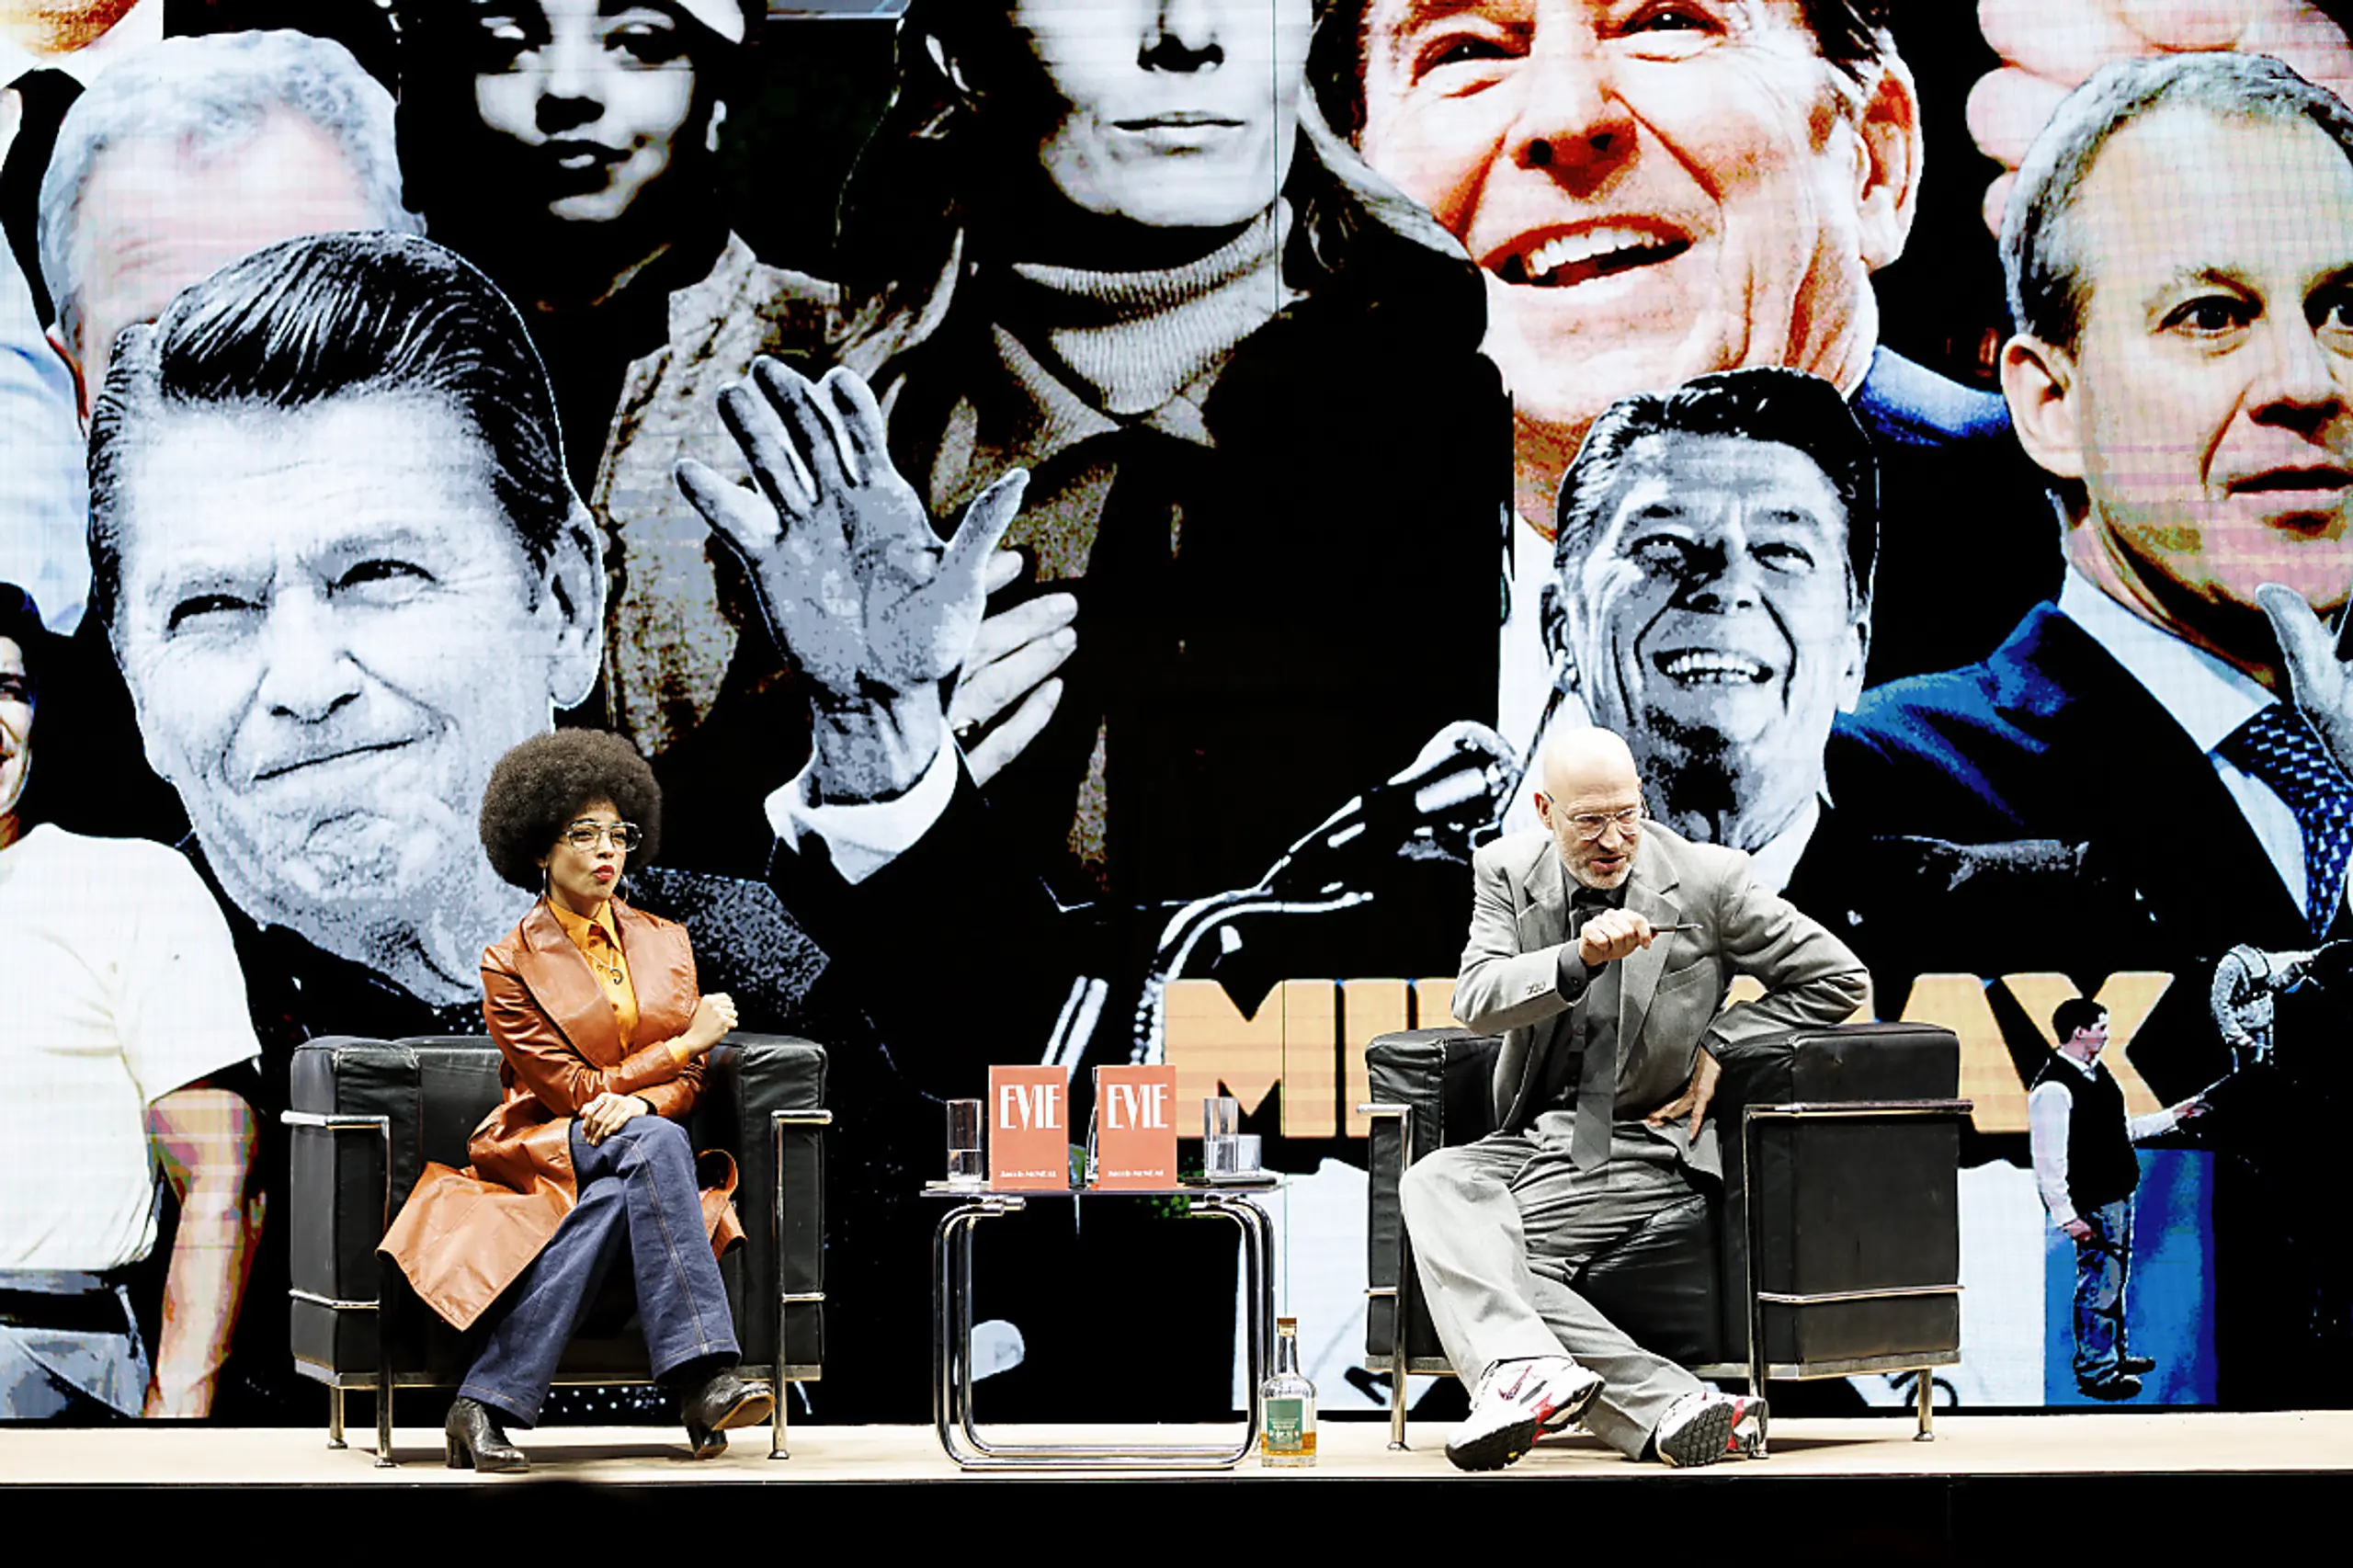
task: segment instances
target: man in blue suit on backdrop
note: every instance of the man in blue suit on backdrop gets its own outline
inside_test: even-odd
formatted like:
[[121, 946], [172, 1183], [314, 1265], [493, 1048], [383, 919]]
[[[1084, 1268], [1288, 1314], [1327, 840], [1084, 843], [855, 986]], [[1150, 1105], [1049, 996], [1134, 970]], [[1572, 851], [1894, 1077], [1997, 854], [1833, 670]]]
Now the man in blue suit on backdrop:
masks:
[[[2121, 964], [2093, 965], [2092, 948], [2115, 942], [2112, 920], [2039, 913], [2013, 969], [2145, 968], [2201, 974], [2234, 943], [2300, 949], [2346, 926], [2346, 867], [2353, 847], [2353, 686], [2319, 618], [2345, 604], [2353, 551], [2353, 110], [2271, 59], [2212, 53], [2134, 62], [2104, 69], [2063, 104], [2024, 163], [2001, 241], [2017, 331], [2003, 351], [2004, 387], [2019, 440], [2044, 472], [2065, 519], [2063, 586], [1980, 664], [1877, 688], [1833, 736], [1832, 794], [1884, 831], [1965, 841], [2053, 839], [2075, 846], [2144, 915], [2145, 949]], [[2221, 1105], [2215, 1142], [2245, 1157], [2217, 1194], [2216, 1228], [2234, 1231], [2215, 1321], [2225, 1403], [2311, 1403], [2311, 1370], [2353, 1343], [2353, 1298], [2316, 1154]], [[2162, 1095], [2200, 1089], [2233, 1066], [2194, 986], [2177, 987], [2136, 1039], [2135, 1063]], [[2283, 1048], [2276, 1065], [2308, 1116], [2342, 1093], [2333, 1062], [2305, 1069]]]
[[[2353, 807], [2343, 722], [2325, 697], [2346, 684], [2317, 617], [2344, 604], [2353, 558], [2353, 110], [2269, 60], [2216, 53], [2133, 62], [2102, 73], [2067, 102], [2026, 164], [2002, 244], [2018, 332], [2004, 350], [2005, 383], [2018, 434], [2067, 517], [2064, 585], [1980, 664], [1872, 690], [1834, 742], [1832, 789], [1892, 828], [1959, 839], [2057, 838], [2107, 848], [2171, 934], [2215, 953], [2250, 937], [2303, 946], [2341, 918]], [[2204, 846], [2195, 876], [2184, 877], [2179, 829], [2196, 823]]]

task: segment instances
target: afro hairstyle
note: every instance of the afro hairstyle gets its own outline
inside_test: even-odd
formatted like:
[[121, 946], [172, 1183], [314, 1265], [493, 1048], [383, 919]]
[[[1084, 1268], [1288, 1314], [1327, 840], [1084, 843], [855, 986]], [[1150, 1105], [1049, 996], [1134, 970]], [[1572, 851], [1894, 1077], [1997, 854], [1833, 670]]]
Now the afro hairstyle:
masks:
[[639, 826], [644, 837], [630, 857], [634, 864], [651, 860], [660, 846], [661, 791], [650, 766], [630, 744], [611, 733], [589, 730], [563, 730], [529, 740], [506, 753], [494, 767], [484, 792], [479, 824], [481, 840], [494, 870], [506, 882], [536, 892], [545, 883], [540, 860], [555, 846], [562, 833], [592, 801], [609, 801], [624, 820]]

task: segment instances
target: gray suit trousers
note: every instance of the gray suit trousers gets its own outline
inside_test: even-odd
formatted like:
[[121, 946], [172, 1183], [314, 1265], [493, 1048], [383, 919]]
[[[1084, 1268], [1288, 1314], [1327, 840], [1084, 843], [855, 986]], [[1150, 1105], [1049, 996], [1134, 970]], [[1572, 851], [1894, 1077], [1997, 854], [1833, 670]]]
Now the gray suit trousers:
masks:
[[1449, 1360], [1469, 1387], [1495, 1362], [1566, 1353], [1604, 1378], [1606, 1386], [1583, 1417], [1584, 1426], [1631, 1459], [1639, 1456], [1670, 1403], [1706, 1386], [1683, 1369], [1638, 1346], [1567, 1284], [1581, 1266], [1669, 1209], [1705, 1200], [1687, 1181], [1674, 1146], [1640, 1123], [1618, 1123], [1608, 1164], [1594, 1172], [1578, 1171], [1571, 1160], [1574, 1112], [1551, 1109], [1524, 1134], [1498, 1131], [1472, 1143], [1438, 1151], [1408, 1167], [1400, 1187], [1403, 1211], [1426, 1300]]

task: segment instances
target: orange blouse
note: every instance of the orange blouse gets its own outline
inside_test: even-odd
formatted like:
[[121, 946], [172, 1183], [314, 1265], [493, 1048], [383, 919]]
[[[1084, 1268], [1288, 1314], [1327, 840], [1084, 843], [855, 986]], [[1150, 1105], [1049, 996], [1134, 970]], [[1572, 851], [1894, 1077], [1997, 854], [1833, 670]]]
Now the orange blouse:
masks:
[[614, 1012], [618, 1029], [624, 1051], [631, 1049], [639, 1017], [638, 1005], [617, 930], [610, 899], [600, 904], [593, 916], [584, 918], [550, 898], [549, 906], [571, 941], [582, 951]]

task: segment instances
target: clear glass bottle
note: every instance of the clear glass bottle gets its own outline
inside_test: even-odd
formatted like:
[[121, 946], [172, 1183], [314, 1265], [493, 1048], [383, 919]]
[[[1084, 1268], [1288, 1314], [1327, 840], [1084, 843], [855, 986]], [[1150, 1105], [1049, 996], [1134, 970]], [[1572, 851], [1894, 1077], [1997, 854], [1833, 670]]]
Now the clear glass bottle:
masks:
[[1269, 1467], [1303, 1467], [1314, 1465], [1316, 1451], [1316, 1412], [1314, 1385], [1300, 1371], [1296, 1319], [1286, 1317], [1278, 1319], [1274, 1373], [1261, 1386], [1262, 1424], [1258, 1441], [1263, 1464]]

